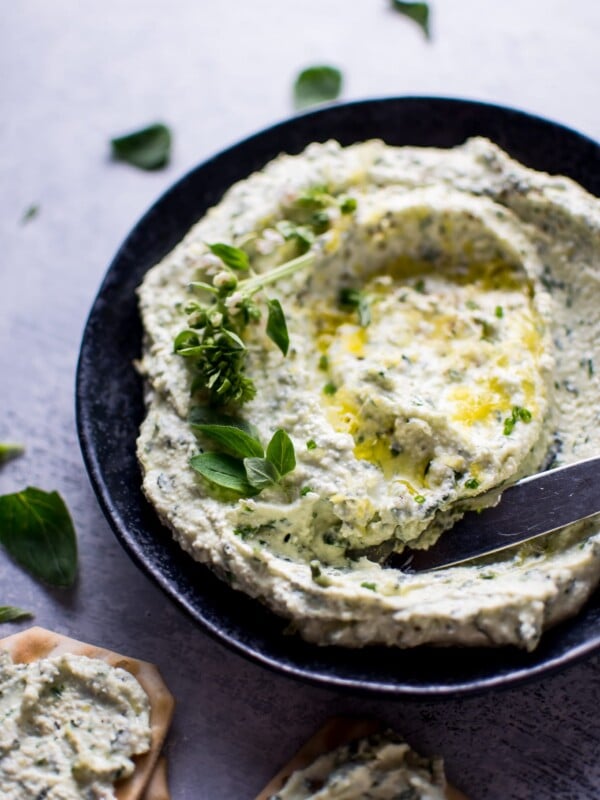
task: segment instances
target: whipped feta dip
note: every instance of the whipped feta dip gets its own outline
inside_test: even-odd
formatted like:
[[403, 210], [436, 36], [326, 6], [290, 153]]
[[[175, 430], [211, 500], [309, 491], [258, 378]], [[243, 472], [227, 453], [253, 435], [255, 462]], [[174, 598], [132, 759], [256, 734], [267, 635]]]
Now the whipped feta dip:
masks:
[[[377, 140], [344, 147], [334, 142], [310, 145], [300, 156], [283, 155], [235, 186], [146, 277], [138, 293], [146, 337], [140, 368], [147, 384], [147, 413], [138, 442], [144, 492], [182, 547], [237, 589], [259, 598], [311, 642], [356, 647], [379, 643], [407, 648], [426, 643], [535, 647], [544, 629], [577, 611], [597, 584], [600, 573], [600, 523], [596, 517], [536, 542], [459, 567], [419, 575], [388, 565], [390, 555], [432, 545], [467, 509], [476, 507], [485, 493], [542, 469], [598, 454], [600, 415], [597, 363], [600, 337], [600, 202], [567, 178], [529, 170], [487, 140], [477, 138], [450, 150], [389, 146]], [[246, 373], [256, 383], [256, 394], [239, 408], [225, 408], [251, 424], [263, 442], [284, 430], [295, 447], [295, 469], [259, 492], [242, 495], [217, 489], [189, 466], [194, 456], [214, 450], [214, 442], [189, 426], [189, 413], [209, 400], [196, 390], [191, 365], [174, 350], [174, 339], [189, 323], [193, 284], [222, 281], [223, 264], [208, 246], [219, 241], [244, 250], [258, 276], [305, 252], [311, 256], [310, 265], [268, 287], [286, 313], [290, 347], [285, 358], [259, 325], [248, 327]]]

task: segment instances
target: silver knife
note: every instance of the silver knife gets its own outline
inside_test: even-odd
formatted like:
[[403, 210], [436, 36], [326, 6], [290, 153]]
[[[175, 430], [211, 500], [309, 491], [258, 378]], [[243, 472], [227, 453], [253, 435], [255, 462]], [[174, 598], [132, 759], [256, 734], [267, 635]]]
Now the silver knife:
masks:
[[403, 568], [409, 571], [422, 571], [457, 565], [477, 557], [497, 552], [555, 531], [571, 523], [577, 522], [600, 513], [600, 457], [595, 457], [526, 477], [503, 491], [498, 504], [478, 512], [470, 511], [450, 529], [444, 532], [436, 544], [426, 550], [404, 551], [400, 557], [404, 561]]

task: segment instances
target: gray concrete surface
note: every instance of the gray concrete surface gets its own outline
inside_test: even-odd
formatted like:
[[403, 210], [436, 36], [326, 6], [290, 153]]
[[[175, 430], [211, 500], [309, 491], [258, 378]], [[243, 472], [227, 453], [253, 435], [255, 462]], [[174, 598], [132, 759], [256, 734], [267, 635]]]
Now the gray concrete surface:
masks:
[[[39, 624], [158, 663], [180, 703], [167, 747], [174, 800], [249, 800], [314, 729], [333, 713], [374, 714], [396, 726], [419, 750], [444, 754], [450, 778], [475, 800], [600, 798], [600, 682], [597, 657], [584, 661], [556, 675], [508, 692], [440, 703], [365, 699], [304, 685], [261, 669], [227, 650], [200, 631], [132, 565], [109, 530], [87, 481], [76, 437], [73, 404], [75, 363], [86, 316], [110, 259], [134, 222], [167, 186], [202, 159], [238, 139], [291, 113], [291, 84], [297, 69], [315, 62], [335, 63], [345, 72], [345, 99], [404, 94], [435, 94], [493, 101], [540, 113], [600, 139], [597, 44], [600, 31], [600, 5], [590, 0], [571, 5], [560, 0], [434, 1], [433, 42], [427, 43], [414, 25], [391, 12], [386, 0], [261, 0], [220, 3], [205, 0], [70, 2], [66, 0], [24, 0], [0, 3], [0, 387], [0, 438], [24, 442], [28, 454], [0, 471], [0, 493], [31, 485], [60, 490], [70, 506], [79, 536], [81, 559], [79, 587], [69, 594], [45, 590], [0, 554], [0, 603], [32, 608]], [[108, 138], [156, 119], [168, 121], [176, 135], [174, 157], [168, 169], [150, 175], [109, 161]], [[39, 215], [24, 225], [20, 218], [31, 203], [40, 204]], [[20, 626], [3, 626], [2, 635]]]

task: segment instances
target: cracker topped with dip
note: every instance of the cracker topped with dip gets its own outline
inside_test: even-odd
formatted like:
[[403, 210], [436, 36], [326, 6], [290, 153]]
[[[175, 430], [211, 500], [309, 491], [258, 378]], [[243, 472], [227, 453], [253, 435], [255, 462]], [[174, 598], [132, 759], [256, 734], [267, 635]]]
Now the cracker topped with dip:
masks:
[[74, 799], [87, 797], [114, 798], [118, 800], [170, 800], [166, 784], [164, 759], [158, 759], [172, 717], [174, 701], [155, 666], [102, 648], [96, 647], [38, 627], [34, 627], [0, 640], [0, 795], [7, 800], [20, 800], [24, 797]]
[[532, 171], [514, 161], [488, 140], [474, 139], [455, 149], [396, 148], [374, 140], [344, 148], [334, 142], [311, 145], [299, 156], [282, 156], [234, 187], [147, 276], [139, 291], [146, 340], [140, 366], [147, 383], [147, 413], [137, 444], [145, 494], [182, 547], [238, 589], [259, 598], [310, 641], [354, 647], [378, 643], [407, 647], [426, 643], [535, 646], [544, 628], [577, 611], [598, 582], [600, 527], [595, 519], [565, 529], [539, 543], [465, 565], [421, 576], [389, 566], [389, 558], [410, 548], [428, 548], [487, 493], [539, 470], [597, 453], [599, 416], [595, 363], [600, 335], [600, 202], [568, 179]]
[[257, 800], [324, 800], [335, 797], [350, 800], [369, 797], [373, 799], [390, 800], [405, 797], [411, 800], [468, 800], [461, 792], [447, 783], [442, 759], [438, 757], [423, 757], [417, 753], [394, 731], [385, 729], [375, 720], [334, 717], [311, 737], [258, 795]]

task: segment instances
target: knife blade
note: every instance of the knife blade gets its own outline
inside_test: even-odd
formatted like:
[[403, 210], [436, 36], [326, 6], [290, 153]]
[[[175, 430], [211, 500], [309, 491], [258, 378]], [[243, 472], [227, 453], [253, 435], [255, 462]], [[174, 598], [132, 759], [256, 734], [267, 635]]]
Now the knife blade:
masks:
[[478, 512], [470, 511], [450, 529], [444, 532], [436, 544], [429, 549], [404, 551], [400, 557], [404, 559], [403, 569], [413, 572], [426, 571], [457, 565], [478, 557], [498, 552], [557, 530], [571, 523], [577, 522], [600, 513], [600, 455], [530, 476], [505, 489], [498, 504]]

